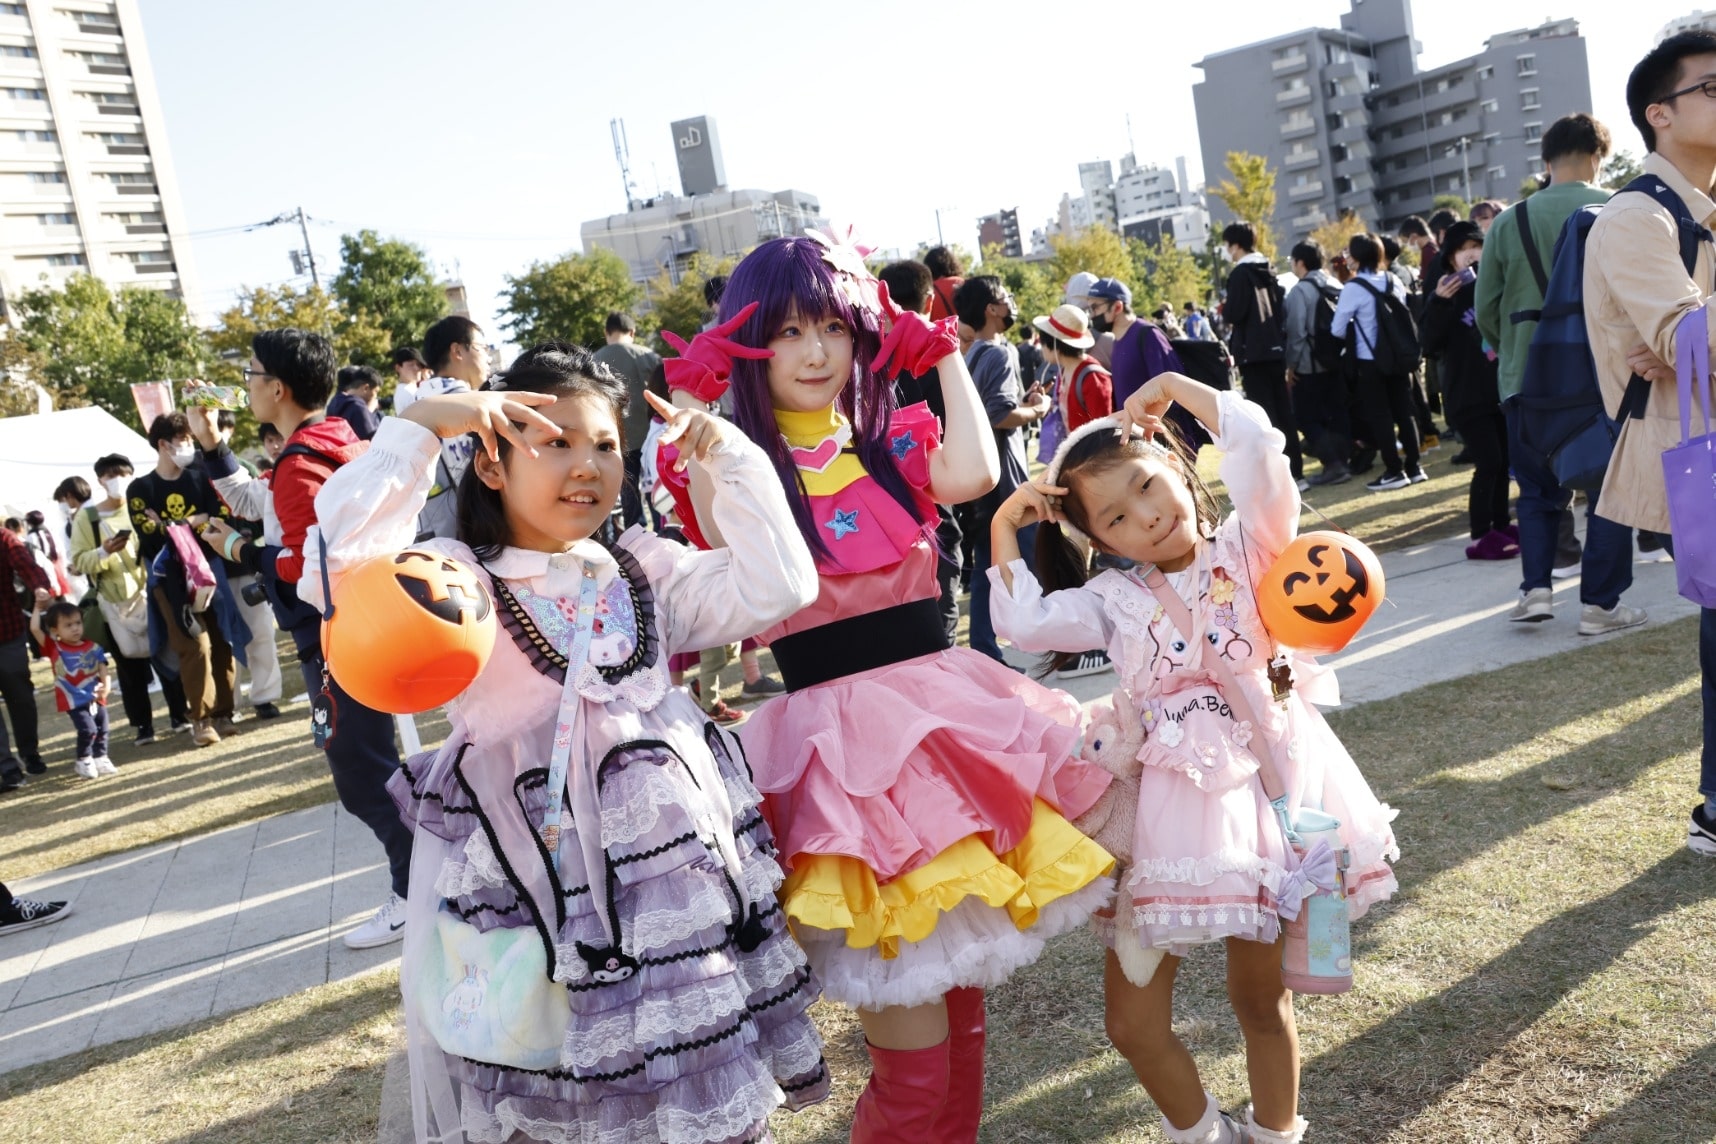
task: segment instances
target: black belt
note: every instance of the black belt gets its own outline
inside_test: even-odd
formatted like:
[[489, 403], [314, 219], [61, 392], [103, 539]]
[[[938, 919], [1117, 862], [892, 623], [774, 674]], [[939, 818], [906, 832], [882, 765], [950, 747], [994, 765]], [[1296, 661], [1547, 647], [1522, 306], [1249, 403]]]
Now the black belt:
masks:
[[775, 639], [769, 646], [789, 692], [948, 649], [950, 645], [945, 632], [938, 598], [932, 597], [832, 622]]

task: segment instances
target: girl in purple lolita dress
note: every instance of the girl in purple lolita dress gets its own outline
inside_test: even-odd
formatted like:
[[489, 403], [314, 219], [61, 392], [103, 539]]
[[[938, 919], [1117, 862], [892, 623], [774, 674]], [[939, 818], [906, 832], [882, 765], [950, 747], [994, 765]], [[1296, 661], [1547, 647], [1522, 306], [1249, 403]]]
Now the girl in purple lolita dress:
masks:
[[[402, 972], [418, 1140], [574, 1144], [705, 1144], [767, 1140], [770, 1112], [820, 1101], [829, 1087], [819, 1036], [806, 1012], [820, 990], [774, 899], [782, 875], [740, 745], [667, 680], [670, 653], [734, 642], [781, 620], [815, 597], [816, 573], [765, 456], [731, 430], [700, 461], [716, 490], [712, 509], [729, 546], [702, 553], [633, 528], [610, 547], [588, 536], [555, 551], [434, 539], [415, 547], [465, 562], [489, 587], [500, 625], [487, 667], [447, 708], [452, 730], [440, 750], [409, 758], [389, 787], [416, 836]], [[320, 529], [307, 546], [312, 569], [323, 546], [334, 578], [360, 561], [410, 548], [440, 452], [436, 432], [419, 423], [423, 401], [406, 417], [387, 417], [367, 454], [335, 473], [318, 500]], [[559, 394], [546, 413], [593, 394], [617, 408], [623, 388], [581, 349], [539, 347], [490, 387]], [[533, 462], [522, 449], [502, 450], [510, 481]], [[579, 444], [572, 431], [543, 443], [542, 457]], [[549, 788], [558, 746], [567, 778], [559, 792]], [[435, 402], [496, 400], [482, 392]], [[466, 531], [467, 488], [461, 488], [461, 534]]]

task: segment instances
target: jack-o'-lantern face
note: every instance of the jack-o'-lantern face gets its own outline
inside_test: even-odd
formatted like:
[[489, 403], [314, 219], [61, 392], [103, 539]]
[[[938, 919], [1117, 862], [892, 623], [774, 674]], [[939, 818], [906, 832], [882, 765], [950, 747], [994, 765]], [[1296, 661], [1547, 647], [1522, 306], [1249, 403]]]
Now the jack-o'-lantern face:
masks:
[[451, 624], [463, 626], [486, 620], [492, 607], [488, 594], [470, 570], [454, 560], [419, 550], [406, 550], [394, 558], [396, 580], [405, 594], [431, 614]]
[[1260, 618], [1278, 644], [1314, 654], [1325, 654], [1343, 649], [1360, 630], [1384, 597], [1385, 581], [1380, 564], [1370, 550], [1349, 535], [1311, 532], [1292, 541], [1256, 585]]

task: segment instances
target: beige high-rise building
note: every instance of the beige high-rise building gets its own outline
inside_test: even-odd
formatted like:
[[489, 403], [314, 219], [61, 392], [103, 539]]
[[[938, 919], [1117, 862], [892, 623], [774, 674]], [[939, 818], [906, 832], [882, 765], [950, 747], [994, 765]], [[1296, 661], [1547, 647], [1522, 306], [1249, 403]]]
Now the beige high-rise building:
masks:
[[135, 0], [15, 0], [0, 3], [0, 302], [45, 282], [57, 286], [73, 273], [88, 272], [115, 287], [137, 285], [164, 290], [196, 303], [197, 297], [184, 218], [168, 152], [164, 126]]

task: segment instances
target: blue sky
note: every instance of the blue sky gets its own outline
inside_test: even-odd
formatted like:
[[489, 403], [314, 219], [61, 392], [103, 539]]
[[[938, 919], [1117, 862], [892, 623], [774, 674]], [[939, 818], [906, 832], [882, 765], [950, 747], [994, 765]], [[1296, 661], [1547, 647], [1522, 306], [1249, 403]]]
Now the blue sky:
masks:
[[[730, 186], [810, 190], [832, 218], [854, 221], [873, 244], [907, 248], [935, 236], [937, 207], [947, 239], [974, 245], [976, 216], [1016, 204], [1027, 227], [1039, 226], [1077, 181], [1076, 163], [1128, 151], [1127, 113], [1140, 160], [1169, 165], [1182, 154], [1201, 177], [1191, 91], [1203, 55], [1310, 25], [1334, 26], [1347, 0], [1228, 0], [1224, 4], [1110, 3], [1088, 6], [1102, 21], [1079, 18], [1080, 8], [1002, 1], [714, 4], [674, 0], [638, 3], [381, 0], [139, 0], [195, 255], [201, 313], [230, 305], [237, 287], [290, 280], [296, 227], [222, 233], [303, 205], [318, 260], [333, 272], [340, 233], [365, 226], [419, 243], [442, 270], [465, 280], [479, 321], [493, 312], [503, 275], [577, 248], [580, 221], [624, 210], [608, 120], [626, 119], [634, 179], [643, 194], [678, 187], [668, 122], [704, 113], [718, 120]], [[1595, 108], [1624, 148], [1640, 150], [1624, 109], [1624, 77], [1665, 21], [1687, 9], [1663, 0], [1496, 0], [1483, 4], [1420, 1], [1414, 8], [1424, 67], [1476, 52], [1488, 34], [1572, 15], [1588, 41]]]

